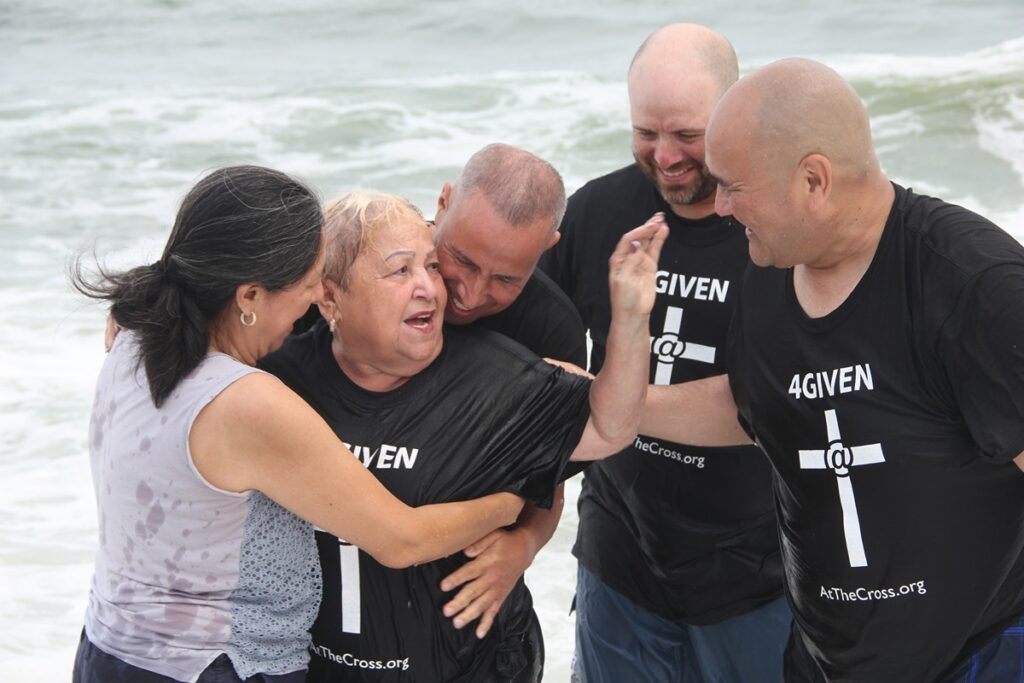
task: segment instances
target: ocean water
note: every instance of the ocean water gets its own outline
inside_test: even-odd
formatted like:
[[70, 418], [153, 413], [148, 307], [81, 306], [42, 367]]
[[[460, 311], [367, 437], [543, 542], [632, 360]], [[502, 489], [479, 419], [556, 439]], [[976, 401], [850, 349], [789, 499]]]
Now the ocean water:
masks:
[[[552, 161], [570, 189], [630, 161], [624, 70], [637, 46], [657, 26], [673, 21], [696, 21], [721, 30], [735, 42], [744, 72], [780, 57], [799, 55], [825, 60], [852, 81], [868, 105], [883, 166], [896, 181], [971, 207], [1024, 239], [1024, 4], [1020, 0], [869, 2], [770, 0], [753, 9], [735, 0], [712, 3], [610, 0], [520, 3], [296, 0], [291, 2], [168, 0], [0, 0], [0, 437], [0, 680], [29, 682], [68, 680], [91, 576], [96, 527], [85, 435], [95, 376], [102, 358], [103, 310], [72, 293], [64, 269], [73, 253], [94, 249], [110, 265], [128, 265], [157, 257], [179, 200], [204, 171], [224, 163], [253, 162], [277, 167], [313, 182], [328, 197], [359, 186], [407, 195], [431, 215], [438, 191], [475, 149], [495, 140], [523, 146]], [[568, 613], [576, 568], [569, 551], [575, 532], [575, 480], [559, 530], [527, 575], [546, 632], [549, 682], [567, 682], [574, 624]]]

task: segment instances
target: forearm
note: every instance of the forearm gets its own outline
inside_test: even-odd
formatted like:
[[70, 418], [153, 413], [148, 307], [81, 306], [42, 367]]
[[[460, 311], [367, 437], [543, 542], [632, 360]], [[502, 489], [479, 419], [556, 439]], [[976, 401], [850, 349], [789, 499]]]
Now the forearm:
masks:
[[723, 446], [749, 444], [750, 439], [737, 421], [737, 410], [726, 374], [669, 386], [652, 386], [647, 393], [644, 414], [639, 430], [643, 434], [686, 444], [701, 446]]
[[188, 439], [196, 468], [209, 483], [229, 491], [259, 490], [283, 507], [323, 529], [359, 547], [388, 567], [404, 567], [450, 555], [495, 529], [514, 523], [521, 511], [523, 500], [510, 493], [499, 493], [464, 502], [411, 507], [394, 496], [358, 460], [308, 404], [270, 375], [254, 372], [231, 385], [203, 409], [193, 425]]
[[499, 493], [464, 502], [428, 505], [409, 509], [402, 522], [393, 525], [392, 531], [397, 537], [393, 539], [383, 559], [372, 553], [384, 565], [396, 568], [401, 568], [434, 560], [457, 552], [493, 530], [513, 523], [521, 508], [521, 499], [509, 493]]
[[528, 542], [531, 557], [536, 555], [551, 539], [558, 525], [564, 506], [564, 482], [556, 488], [551, 509], [547, 510], [531, 505], [525, 506], [513, 531]]
[[649, 347], [648, 316], [621, 319], [613, 317], [607, 342], [605, 362], [592, 384], [590, 391], [591, 414], [582, 439], [572, 457], [573, 460], [591, 460], [615, 453], [628, 446], [638, 432], [648, 386], [649, 364]]
[[654, 215], [647, 223], [623, 235], [609, 261], [609, 288], [612, 314], [603, 366], [591, 386], [590, 397], [591, 414], [579, 444], [572, 456], [572, 460], [590, 460], [613, 454], [623, 449], [632, 441], [638, 430], [648, 385], [650, 344], [649, 319], [655, 296], [655, 279], [658, 259], [668, 231], [661, 213]]

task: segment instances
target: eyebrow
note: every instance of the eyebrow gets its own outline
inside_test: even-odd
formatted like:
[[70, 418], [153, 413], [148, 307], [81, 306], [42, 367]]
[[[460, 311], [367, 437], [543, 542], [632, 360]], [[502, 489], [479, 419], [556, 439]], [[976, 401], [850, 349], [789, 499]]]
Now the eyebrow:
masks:
[[460, 250], [449, 243], [445, 246], [461, 261], [468, 265], [473, 267], [480, 268], [470, 257]]
[[415, 255], [415, 251], [411, 250], [400, 250], [393, 252], [384, 258], [385, 261], [388, 261], [394, 257], [399, 256], [406, 256], [406, 257]]
[[[460, 250], [449, 244], [447, 247], [459, 260], [472, 267], [479, 269], [479, 265], [474, 262], [470, 257]], [[501, 279], [513, 282], [519, 282], [523, 281], [527, 278], [524, 276], [496, 273], [492, 273], [491, 277], [497, 279]]]
[[[687, 128], [683, 127], [669, 130], [670, 134], [699, 135], [703, 135], [707, 132], [705, 128]], [[638, 125], [633, 125], [633, 130], [641, 132], [655, 132], [653, 129], [646, 126]]]

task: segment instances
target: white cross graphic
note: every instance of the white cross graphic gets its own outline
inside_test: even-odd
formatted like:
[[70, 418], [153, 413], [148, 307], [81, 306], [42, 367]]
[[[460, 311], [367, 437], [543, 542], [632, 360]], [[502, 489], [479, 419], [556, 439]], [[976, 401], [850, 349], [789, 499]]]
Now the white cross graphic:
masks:
[[359, 548], [339, 539], [339, 548], [341, 595], [342, 630], [345, 633], [361, 634], [361, 612]]
[[683, 308], [669, 306], [666, 310], [666, 314], [662, 336], [651, 338], [651, 353], [657, 356], [657, 362], [654, 384], [659, 385], [667, 385], [671, 383], [674, 359], [681, 358], [708, 363], [714, 363], [716, 351], [715, 347], [688, 342], [679, 339], [683, 313]]
[[850, 479], [850, 467], [886, 462], [880, 443], [849, 447], [843, 446], [835, 409], [825, 410], [825, 417], [829, 444], [826, 450], [799, 450], [800, 465], [801, 469], [831, 469], [835, 472], [843, 515], [844, 530], [847, 548], [851, 567], [862, 567], [868, 565], [863, 544], [855, 497]]
[[[342, 632], [357, 634], [361, 633], [361, 594], [359, 555], [359, 548], [339, 538], [339, 561], [341, 593]], [[315, 531], [327, 533], [324, 529], [314, 527]]]

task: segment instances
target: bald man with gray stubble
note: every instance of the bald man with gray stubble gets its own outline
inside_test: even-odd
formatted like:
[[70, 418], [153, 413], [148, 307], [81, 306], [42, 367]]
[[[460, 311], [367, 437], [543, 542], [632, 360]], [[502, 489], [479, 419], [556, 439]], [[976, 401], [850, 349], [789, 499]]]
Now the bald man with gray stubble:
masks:
[[[782, 575], [768, 464], [753, 445], [709, 449], [640, 434], [632, 446], [610, 460], [587, 469], [579, 502], [580, 525], [574, 552], [578, 559], [575, 674], [587, 683], [631, 681], [778, 681], [791, 618], [782, 591]], [[704, 162], [704, 131], [713, 106], [738, 76], [737, 58], [729, 41], [713, 30], [690, 24], [674, 24], [658, 30], [643, 43], [629, 67], [628, 82], [635, 163], [584, 185], [570, 200], [560, 240], [540, 263], [572, 298], [593, 338], [592, 372], [602, 366], [610, 320], [606, 280], [607, 260], [620, 236], [656, 211], [664, 212], [671, 231], [660, 258], [657, 301], [651, 319], [651, 382], [658, 384], [682, 382], [724, 373], [723, 353], [739, 280], [749, 261], [742, 227], [714, 212], [716, 185]]]
[[[730, 337], [728, 376], [651, 390], [644, 432], [703, 444], [733, 443], [746, 433], [760, 445], [773, 465], [787, 589], [794, 611], [794, 635], [786, 654], [786, 681], [1024, 681], [1021, 659], [1024, 600], [1024, 406], [1024, 248], [994, 224], [967, 210], [890, 183], [875, 156], [866, 110], [852, 87], [831, 69], [814, 61], [794, 59], [774, 63], [737, 82], [720, 101], [708, 126], [707, 165], [719, 184], [715, 209], [744, 223], [753, 262], [743, 281]], [[721, 419], [738, 409], [739, 421]]]

